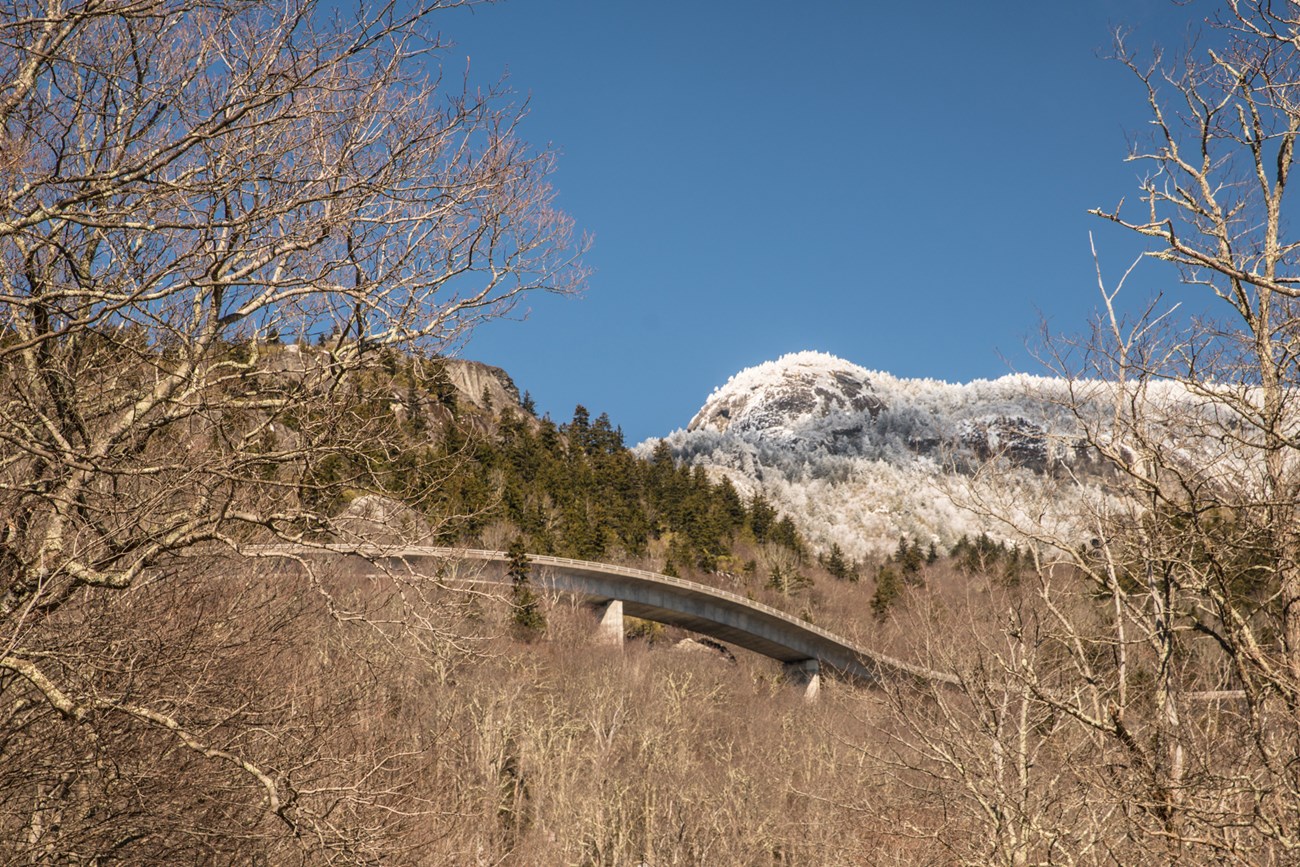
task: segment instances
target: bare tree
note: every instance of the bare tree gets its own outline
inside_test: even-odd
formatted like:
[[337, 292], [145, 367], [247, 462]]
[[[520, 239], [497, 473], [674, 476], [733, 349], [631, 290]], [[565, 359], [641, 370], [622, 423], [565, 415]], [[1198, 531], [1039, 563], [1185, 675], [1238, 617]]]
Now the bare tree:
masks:
[[[1153, 353], [1148, 324], [1127, 330], [1113, 314], [1113, 293], [1107, 296], [1109, 369], [1136, 387], [1156, 378], [1177, 381], [1215, 410], [1210, 434], [1227, 440], [1210, 454], [1228, 469], [1248, 468], [1245, 474], [1203, 473], [1188, 492], [1174, 492], [1158, 475], [1171, 461], [1146, 455], [1128, 462], [1155, 502], [1185, 511], [1189, 501], [1208, 496], [1240, 512], [1235, 518], [1257, 530], [1280, 594], [1283, 657], [1267, 676], [1277, 689], [1292, 696], [1300, 680], [1300, 570], [1295, 507], [1300, 490], [1295, 457], [1296, 299], [1300, 297], [1299, 242], [1287, 239], [1287, 197], [1300, 118], [1300, 11], [1295, 5], [1231, 1], [1203, 56], [1191, 56], [1173, 69], [1163, 69], [1160, 56], [1146, 68], [1120, 43], [1120, 56], [1145, 85], [1156, 133], [1151, 141], [1137, 143], [1131, 159], [1149, 165], [1142, 184], [1143, 218], [1135, 221], [1116, 210], [1093, 212], [1158, 242], [1154, 257], [1179, 266], [1186, 284], [1205, 287], [1228, 306], [1228, 315], [1185, 335], [1162, 355]], [[1191, 481], [1186, 467], [1178, 466], [1169, 481]]]
[[[1133, 159], [1151, 167], [1141, 187], [1146, 210], [1142, 220], [1129, 220], [1119, 210], [1096, 213], [1158, 242], [1155, 257], [1178, 265], [1187, 285], [1205, 287], [1226, 305], [1226, 314], [1184, 329], [1161, 329], [1153, 316], [1128, 326], [1114, 313], [1114, 292], [1106, 293], [1105, 337], [1089, 360], [1110, 384], [1113, 412], [1105, 428], [1089, 436], [1143, 511], [1123, 516], [1131, 531], [1116, 534], [1110, 521], [1084, 570], [1108, 585], [1119, 623], [1130, 618], [1135, 628], [1125, 640], [1144, 647], [1134, 672], [1153, 675], [1152, 713], [1159, 722], [1161, 755], [1146, 759], [1168, 829], [1194, 826], [1184, 838], [1256, 863], [1296, 848], [1300, 780], [1291, 764], [1300, 733], [1295, 723], [1300, 693], [1300, 453], [1297, 447], [1298, 241], [1288, 239], [1287, 196], [1300, 124], [1300, 6], [1229, 1], [1205, 48], [1172, 69], [1142, 65], [1120, 45], [1120, 55], [1146, 87], [1156, 136], [1133, 150]], [[1239, 697], [1230, 708], [1197, 706], [1206, 692]], [[1250, 743], [1245, 750], [1209, 742], [1208, 732]], [[1111, 712], [1111, 724], [1118, 735], [1123, 715]]]
[[1032, 715], [1053, 721], [1091, 761], [1076, 778], [1089, 792], [1087, 803], [1123, 832], [1100, 834], [1091, 861], [1158, 849], [1172, 863], [1282, 864], [1291, 861], [1300, 843], [1300, 778], [1293, 761], [1300, 743], [1296, 701], [1300, 700], [1300, 454], [1297, 450], [1298, 242], [1289, 239], [1287, 195], [1300, 119], [1300, 4], [1230, 1], [1183, 57], [1142, 60], [1119, 39], [1118, 55], [1146, 90], [1152, 134], [1135, 142], [1131, 159], [1143, 167], [1140, 216], [1118, 207], [1093, 213], [1155, 242], [1151, 257], [1177, 265], [1187, 286], [1204, 289], [1224, 306], [1191, 322], [1155, 304], [1127, 320], [1118, 307], [1121, 287], [1100, 280], [1104, 308], [1090, 338], [1073, 344], [1053, 341], [1050, 359], [1065, 379], [1081, 437], [1098, 465], [1078, 471], [1073, 522], [1036, 521], [1049, 510], [1004, 510], [985, 500], [986, 511], [1003, 516], [1037, 558], [1034, 579], [1024, 587], [1034, 617], [1035, 655], [1001, 655], [998, 678], [1021, 685]]
[[[218, 706], [144, 689], [115, 651], [99, 657], [88, 609], [137, 605], [146, 617], [161, 584], [196, 573], [179, 555], [213, 545], [237, 549], [251, 538], [320, 539], [342, 487], [377, 487], [405, 442], [386, 389], [404, 355], [444, 351], [531, 290], [575, 290], [584, 278], [568, 220], [550, 205], [551, 154], [530, 149], [515, 133], [523, 112], [503, 91], [445, 82], [429, 16], [458, 2], [384, 3], [345, 10], [316, 2], [52, 1], [9, 3], [0, 17], [0, 449], [0, 766], [25, 768], [31, 745], [63, 736], [94, 753], [112, 725], [151, 731], [206, 762], [234, 768], [285, 833], [330, 852], [331, 821], [300, 822], [306, 803], [283, 762], [260, 763], [241, 737], [217, 735]], [[33, 771], [30, 786], [13, 793], [27, 818], [6, 815], [0, 834], [15, 832], [43, 859], [80, 844], [54, 833], [49, 803], [78, 787], [75, 770], [61, 783]], [[439, 468], [409, 473], [436, 487]]]

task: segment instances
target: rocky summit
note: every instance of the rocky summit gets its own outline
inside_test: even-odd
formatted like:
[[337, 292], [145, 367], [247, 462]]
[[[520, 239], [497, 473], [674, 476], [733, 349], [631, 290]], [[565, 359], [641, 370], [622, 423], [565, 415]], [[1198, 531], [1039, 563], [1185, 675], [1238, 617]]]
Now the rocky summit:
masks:
[[958, 384], [929, 379], [901, 378], [819, 352], [799, 352], [743, 370], [713, 392], [688, 425], [665, 438], [678, 458], [728, 477], [741, 489], [762, 491], [805, 526], [814, 539], [860, 555], [888, 549], [902, 535], [949, 544], [964, 534], [997, 530], [953, 500], [954, 480], [968, 493], [973, 472], [995, 458], [1003, 468], [999, 478], [1005, 483], [1039, 488], [1057, 468], [1088, 463], [1062, 381], [1019, 374]]
[[835, 454], [904, 458], [906, 453], [986, 458], [998, 453], [1019, 463], [1045, 466], [1054, 461], [1070, 460], [1075, 451], [1072, 414], [1065, 407], [1066, 394], [1059, 380], [1021, 375], [956, 384], [929, 379], [903, 379], [881, 371], [870, 371], [836, 356], [815, 352], [799, 352], [741, 371], [714, 392], [684, 430], [687, 434], [713, 432], [799, 451], [819, 449]]
[[874, 418], [885, 406], [874, 390], [870, 374], [862, 368], [833, 356], [811, 352], [802, 352], [743, 371], [714, 393], [688, 425], [687, 431], [706, 429], [744, 433], [796, 436], [803, 427], [819, 427], [824, 419], [841, 417], [848, 419]]

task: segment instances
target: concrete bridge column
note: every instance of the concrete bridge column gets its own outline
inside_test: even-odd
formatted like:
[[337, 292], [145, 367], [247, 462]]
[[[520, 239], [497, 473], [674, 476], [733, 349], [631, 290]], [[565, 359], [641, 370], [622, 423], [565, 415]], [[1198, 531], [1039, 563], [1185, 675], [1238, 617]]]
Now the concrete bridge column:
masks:
[[598, 619], [596, 635], [598, 643], [621, 646], [624, 642], [623, 600], [613, 599], [595, 606]]
[[799, 692], [804, 700], [810, 702], [815, 700], [818, 694], [820, 685], [820, 662], [814, 658], [799, 661], [784, 663], [783, 667], [785, 680], [790, 686]]

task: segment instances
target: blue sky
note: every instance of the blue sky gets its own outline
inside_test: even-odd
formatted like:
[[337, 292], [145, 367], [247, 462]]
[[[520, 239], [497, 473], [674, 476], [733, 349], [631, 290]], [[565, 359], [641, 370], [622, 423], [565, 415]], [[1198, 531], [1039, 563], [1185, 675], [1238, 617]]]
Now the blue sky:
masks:
[[[508, 72], [511, 87], [531, 104], [524, 136], [561, 152], [555, 180], [559, 203], [593, 239], [590, 287], [581, 299], [532, 297], [526, 320], [494, 322], [475, 333], [462, 355], [504, 367], [556, 421], [568, 420], [576, 403], [611, 416], [632, 443], [685, 425], [712, 389], [742, 368], [805, 348], [834, 353], [871, 369], [958, 381], [1038, 368], [1026, 348], [1044, 317], [1057, 331], [1082, 331], [1098, 300], [1087, 232], [1095, 232], [1104, 269], [1117, 276], [1142, 248], [1085, 211], [1135, 197], [1138, 166], [1125, 163], [1128, 136], [1144, 129], [1143, 94], [1130, 73], [1104, 56], [1116, 25], [1129, 28], [1133, 45], [1182, 46], [1197, 12], [1162, 0], [998, 0], [955, 2], [704, 0], [513, 0], [443, 14], [437, 24], [455, 44], [444, 57], [446, 67], [487, 83]], [[1150, 263], [1134, 276], [1132, 300], [1160, 290], [1177, 295], [1176, 274]]]

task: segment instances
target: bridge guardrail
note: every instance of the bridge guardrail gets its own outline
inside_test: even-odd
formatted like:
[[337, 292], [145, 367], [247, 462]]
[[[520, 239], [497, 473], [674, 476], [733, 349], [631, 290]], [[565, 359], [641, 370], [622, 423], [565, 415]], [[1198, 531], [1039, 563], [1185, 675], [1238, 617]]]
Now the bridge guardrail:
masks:
[[[958, 681], [954, 675], [925, 668], [861, 647], [836, 634], [773, 607], [726, 590], [675, 577], [636, 568], [571, 558], [528, 554], [529, 563], [541, 566], [570, 567], [596, 573], [631, 578], [649, 583], [673, 586], [695, 594], [729, 601], [814, 635], [850, 654], [875, 665], [906, 672], [920, 678], [954, 685]], [[358, 556], [369, 559], [391, 559], [404, 560], [410, 557], [431, 557], [453, 560], [474, 560], [490, 562], [508, 562], [508, 552], [481, 549], [417, 546], [390, 549], [377, 546], [360, 546], [325, 543], [319, 544], [242, 546], [242, 552], [259, 556], [293, 556], [315, 553], [329, 553]]]

